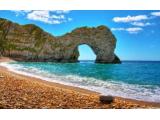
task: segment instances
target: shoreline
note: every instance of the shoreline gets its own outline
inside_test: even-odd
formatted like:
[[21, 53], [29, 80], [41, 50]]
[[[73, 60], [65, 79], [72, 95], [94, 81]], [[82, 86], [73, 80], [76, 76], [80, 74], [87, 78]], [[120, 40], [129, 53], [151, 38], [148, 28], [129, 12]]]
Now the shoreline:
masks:
[[[26, 75], [16, 73], [7, 69], [8, 68], [2, 67], [0, 65], [0, 75], [3, 75], [5, 80], [5, 77], [8, 77], [10, 81], [12, 77], [13, 78], [23, 81], [21, 80], [25, 80], [22, 82], [28, 82], [28, 84], [33, 84], [35, 83], [39, 85], [37, 86], [45, 87], [46, 89], [49, 88], [53, 88], [58, 90], [62, 90], [66, 97], [69, 92], [69, 94], [72, 93], [68, 96], [75, 98], [74, 97], [75, 94], [77, 94], [82, 97], [83, 96], [86, 101], [80, 105], [79, 106], [75, 105], [74, 104], [76, 104], [78, 103], [74, 103], [76, 101], [80, 100], [82, 99], [74, 100], [73, 98], [73, 104], [72, 106], [66, 107], [67, 108], [160, 108], [160, 103], [152, 102], [141, 101], [132, 99], [124, 98], [116, 96], [114, 96], [115, 100], [112, 104], [103, 104], [99, 102], [99, 99], [100, 93], [82, 88], [66, 85], [65, 85], [58, 83], [52, 82], [37, 78], [28, 76]], [[14, 60], [8, 58], [2, 57], [4, 58], [0, 58], [0, 62], [13, 62]], [[61, 106], [62, 107], [57, 107], [56, 105], [54, 106], [44, 106], [46, 107], [41, 106], [35, 107], [30, 107], [33, 108], [64, 108]], [[29, 108], [27, 107], [22, 107], [12, 106], [12, 107], [8, 107], [10, 108]], [[1, 99], [0, 102], [0, 107], [2, 107], [3, 109], [3, 105], [1, 103]], [[88, 102], [89, 104], [88, 106], [85, 102]], [[3, 82], [3, 80], [0, 80], [0, 82]], [[8, 91], [9, 93], [11, 92], [12, 94], [12, 91]], [[47, 100], [49, 99], [44, 99], [44, 101]], [[0, 95], [2, 94], [3, 96], [3, 91]], [[1, 87], [0, 85], [0, 89], [1, 91]], [[62, 101], [63, 102], [59, 104], [61, 104], [64, 102]], [[5, 108], [9, 108], [7, 107], [4, 107]], [[66, 106], [65, 103], [64, 106]], [[18, 97], [17, 95], [16, 98]], [[66, 101], [69, 102], [71, 101]], [[24, 89], [26, 89], [25, 87]], [[38, 98], [37, 100], [39, 100]], [[31, 102], [30, 104], [32, 104]], [[15, 102], [16, 104], [16, 101]]]

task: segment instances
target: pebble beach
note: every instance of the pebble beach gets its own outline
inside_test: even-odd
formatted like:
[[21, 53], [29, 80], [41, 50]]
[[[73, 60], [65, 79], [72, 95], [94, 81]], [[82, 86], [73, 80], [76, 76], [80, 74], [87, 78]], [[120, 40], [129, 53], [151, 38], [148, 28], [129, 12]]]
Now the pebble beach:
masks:
[[[0, 108], [3, 109], [38, 109], [36, 108], [45, 109], [56, 109], [54, 108], [63, 109], [112, 109], [112, 108], [117, 109], [121, 109], [142, 108], [160, 108], [160, 104], [159, 103], [155, 103], [140, 101], [122, 98], [118, 97], [114, 97], [114, 101], [112, 103], [108, 104], [101, 103], [99, 100], [100, 94], [95, 92], [84, 89], [79, 88], [60, 84], [52, 82], [50, 82], [35, 78], [15, 73], [10, 71], [6, 68], [4, 67], [0, 67]], [[6, 58], [1, 58], [0, 62], [12, 61], [10, 59]]]

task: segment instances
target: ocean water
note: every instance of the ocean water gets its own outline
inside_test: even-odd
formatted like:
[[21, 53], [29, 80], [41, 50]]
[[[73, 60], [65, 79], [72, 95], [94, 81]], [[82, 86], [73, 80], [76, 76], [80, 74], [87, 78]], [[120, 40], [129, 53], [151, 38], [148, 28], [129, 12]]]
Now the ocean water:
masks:
[[99, 92], [102, 94], [107, 95], [119, 96], [122, 97], [134, 99], [155, 102], [160, 102], [160, 62], [144, 61], [123, 61], [122, 64], [96, 64], [92, 61], [82, 61], [79, 63], [67, 63], [35, 62], [21, 62], [1, 63], [0, 65], [7, 67], [11, 70], [12, 70], [19, 73], [44, 79], [45, 80], [51, 81], [68, 85], [70, 85], [87, 89]]

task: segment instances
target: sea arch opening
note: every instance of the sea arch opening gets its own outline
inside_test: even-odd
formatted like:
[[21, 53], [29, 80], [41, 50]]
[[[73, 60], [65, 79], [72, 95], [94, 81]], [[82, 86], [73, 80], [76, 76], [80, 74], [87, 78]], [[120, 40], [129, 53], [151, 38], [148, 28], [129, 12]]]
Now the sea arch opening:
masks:
[[78, 44], [78, 49], [79, 55], [78, 60], [81, 61], [88, 60], [96, 62], [95, 61], [97, 56], [94, 51], [94, 50], [90, 45], [84, 44], [80, 44], [79, 46]]

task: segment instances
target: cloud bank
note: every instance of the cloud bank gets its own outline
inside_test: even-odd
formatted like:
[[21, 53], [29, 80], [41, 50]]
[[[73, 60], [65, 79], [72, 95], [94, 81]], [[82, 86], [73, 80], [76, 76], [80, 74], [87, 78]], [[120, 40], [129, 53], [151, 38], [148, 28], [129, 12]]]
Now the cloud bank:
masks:
[[126, 31], [130, 33], [138, 33], [143, 30], [143, 27], [154, 25], [155, 24], [148, 21], [157, 17], [160, 17], [160, 12], [158, 11], [159, 12], [154, 12], [150, 13], [150, 17], [149, 15], [142, 15], [130, 16], [130, 15], [123, 17], [114, 17], [112, 20], [113, 22], [118, 23], [123, 23], [128, 24], [133, 26], [135, 27], [130, 27], [126, 28], [122, 27], [118, 28], [111, 28], [112, 31]]
[[37, 21], [43, 22], [49, 24], [60, 24], [66, 22], [68, 22], [72, 20], [72, 18], [66, 16], [66, 14], [67, 14], [71, 11], [65, 10], [55, 10], [51, 11], [47, 10], [43, 11], [44, 10], [32, 10], [34, 11], [28, 10], [29, 11], [23, 10], [19, 10], [21, 11], [14, 11], [16, 15], [17, 16], [22, 15], [26, 17], [27, 19]]
[[140, 15], [136, 16], [132, 16], [120, 17], [114, 17], [113, 20], [115, 22], [125, 22], [123, 23], [130, 22], [139, 21], [143, 20], [147, 20], [149, 18], [145, 15]]

